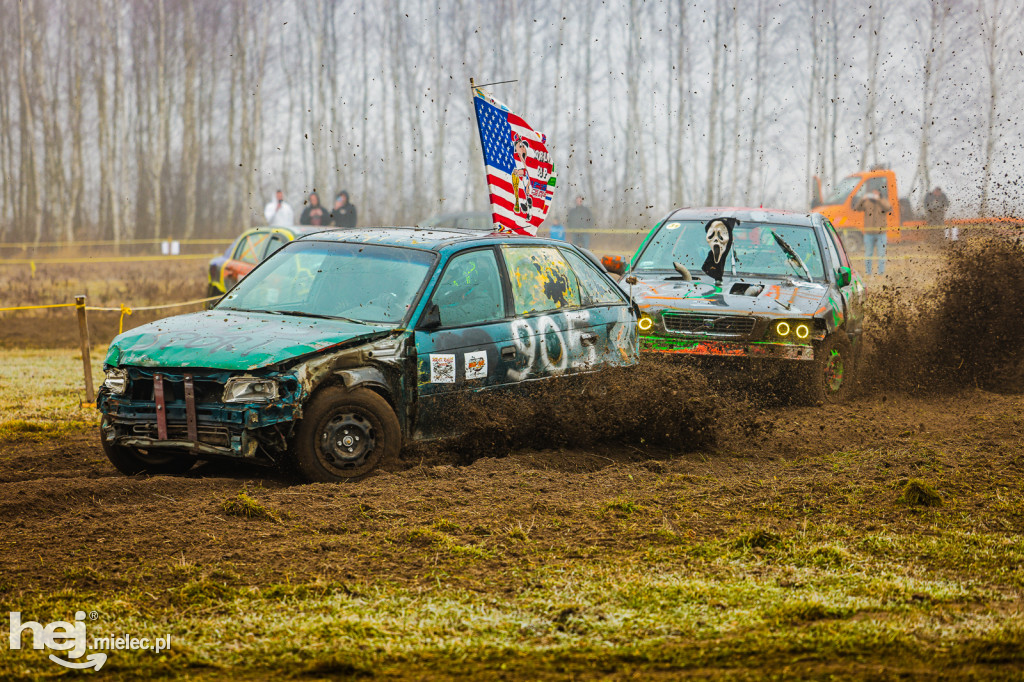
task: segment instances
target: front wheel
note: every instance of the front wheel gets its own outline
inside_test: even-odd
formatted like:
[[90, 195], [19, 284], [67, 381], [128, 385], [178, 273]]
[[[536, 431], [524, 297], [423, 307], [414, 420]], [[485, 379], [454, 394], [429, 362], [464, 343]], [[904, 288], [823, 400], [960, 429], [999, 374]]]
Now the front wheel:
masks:
[[853, 349], [845, 331], [837, 330], [823, 340], [815, 349], [815, 359], [806, 367], [802, 367], [795, 394], [798, 401], [805, 404], [836, 404], [846, 401], [853, 389], [854, 371], [856, 366]]
[[347, 389], [333, 386], [321, 390], [308, 405], [292, 446], [293, 459], [300, 473], [308, 480], [318, 482], [336, 482], [357, 480], [367, 475], [382, 462], [397, 457], [401, 444], [401, 430], [396, 414], [386, 400], [376, 393], [366, 388]]
[[126, 446], [121, 446], [110, 444], [104, 439], [101, 443], [105, 453], [112, 464], [122, 473], [126, 475], [146, 474], [155, 475], [177, 475], [186, 473], [196, 463], [196, 458], [190, 454], [168, 450], [150, 449], [144, 450]]

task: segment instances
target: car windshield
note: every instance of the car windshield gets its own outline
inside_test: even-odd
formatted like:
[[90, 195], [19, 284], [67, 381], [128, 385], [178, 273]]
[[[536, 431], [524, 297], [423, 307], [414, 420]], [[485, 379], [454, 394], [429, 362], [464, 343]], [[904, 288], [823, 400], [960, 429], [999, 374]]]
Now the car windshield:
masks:
[[[784, 250], [773, 236], [772, 231], [791, 247], [807, 268], [813, 280], [823, 279], [824, 265], [813, 227], [757, 223], [742, 223], [733, 230], [733, 246], [726, 260], [725, 271], [726, 276], [753, 276], [784, 277], [788, 275], [805, 278], [803, 270], [787, 256]], [[685, 221], [667, 221], [650, 240], [637, 261], [634, 270], [638, 272], [674, 269], [673, 263], [677, 262], [685, 266], [696, 278], [702, 274], [701, 268], [710, 250], [706, 237], [703, 221]]]
[[349, 320], [366, 323], [392, 325], [401, 323], [413, 306], [435, 259], [433, 252], [410, 248], [322, 241], [294, 241], [281, 249], [239, 283], [215, 308], [220, 309]]
[[861, 180], [860, 176], [848, 176], [842, 180], [828, 197], [823, 200], [823, 205], [836, 205], [843, 204], [853, 191]]

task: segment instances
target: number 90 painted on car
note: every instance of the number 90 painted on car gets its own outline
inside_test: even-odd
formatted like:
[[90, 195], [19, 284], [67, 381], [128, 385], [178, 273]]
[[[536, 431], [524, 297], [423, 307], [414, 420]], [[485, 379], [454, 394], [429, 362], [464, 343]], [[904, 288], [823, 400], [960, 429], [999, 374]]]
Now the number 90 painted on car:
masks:
[[136, 328], [113, 339], [105, 362], [106, 378], [98, 398], [104, 451], [122, 473], [184, 473], [200, 458], [229, 458], [273, 465], [291, 462], [308, 481], [357, 480], [397, 454], [403, 442], [452, 436], [450, 410], [476, 393], [638, 362], [635, 308], [591, 255], [561, 241], [476, 231], [404, 228], [370, 228], [310, 235], [289, 243], [256, 268], [209, 311], [172, 317]]

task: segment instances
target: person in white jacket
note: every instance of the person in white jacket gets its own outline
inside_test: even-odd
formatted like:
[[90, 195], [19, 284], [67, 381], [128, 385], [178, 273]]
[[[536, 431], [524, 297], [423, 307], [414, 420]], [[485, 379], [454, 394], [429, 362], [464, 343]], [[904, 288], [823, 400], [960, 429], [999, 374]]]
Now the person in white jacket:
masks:
[[284, 199], [283, 192], [279, 189], [276, 193], [275, 200], [267, 204], [265, 208], [265, 217], [269, 226], [280, 227], [288, 227], [294, 225], [294, 213], [292, 208]]

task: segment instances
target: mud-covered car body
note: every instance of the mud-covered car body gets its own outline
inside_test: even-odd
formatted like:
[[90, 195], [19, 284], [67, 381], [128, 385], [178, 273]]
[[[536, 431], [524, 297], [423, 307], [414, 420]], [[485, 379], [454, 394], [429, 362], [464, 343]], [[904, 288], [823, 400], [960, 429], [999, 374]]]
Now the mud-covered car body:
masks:
[[406, 228], [368, 228], [325, 232], [291, 242], [259, 266], [211, 310], [164, 319], [121, 334], [111, 343], [105, 365], [108, 377], [98, 395], [105, 447], [206, 457], [221, 456], [276, 463], [285, 458], [309, 402], [327, 387], [370, 390], [388, 402], [406, 440], [448, 436], [451, 420], [444, 418], [456, 400], [472, 393], [604, 366], [634, 364], [638, 356], [634, 309], [612, 280], [574, 247], [550, 240], [465, 231]]
[[[864, 285], [852, 268], [838, 233], [822, 215], [767, 210], [708, 208], [675, 210], [653, 228], [630, 261], [627, 276], [619, 280], [619, 286], [633, 297], [641, 312], [640, 335], [642, 350], [730, 360], [781, 361], [788, 363], [812, 363], [824, 353], [831, 354], [834, 343], [848, 344], [845, 368], [849, 370], [860, 350], [863, 324]], [[717, 282], [700, 269], [709, 252], [707, 225], [718, 218], [732, 218], [739, 222], [732, 232], [731, 250], [726, 254], [723, 278]], [[794, 250], [800, 261], [790, 258], [777, 238]], [[690, 282], [673, 264], [680, 263], [692, 278]]]

